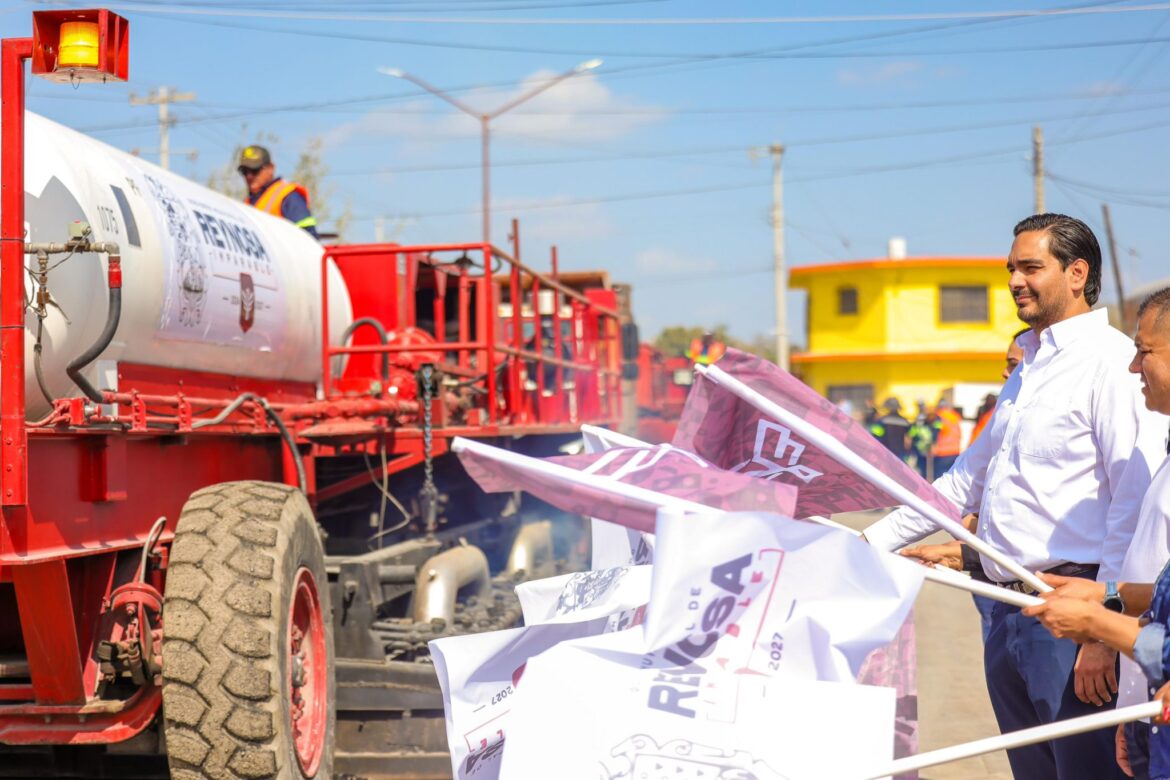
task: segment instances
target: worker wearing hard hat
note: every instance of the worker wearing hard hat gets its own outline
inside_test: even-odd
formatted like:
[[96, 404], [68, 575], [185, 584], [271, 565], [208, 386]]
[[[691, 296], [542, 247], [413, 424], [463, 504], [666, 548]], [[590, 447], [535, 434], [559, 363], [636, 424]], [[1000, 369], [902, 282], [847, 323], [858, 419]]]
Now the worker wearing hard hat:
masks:
[[264, 212], [287, 219], [317, 239], [317, 223], [309, 208], [308, 190], [300, 184], [283, 180], [275, 175], [275, 169], [267, 148], [257, 145], [249, 145], [242, 150], [237, 171], [243, 176], [248, 189], [247, 202]]
[[726, 351], [726, 346], [716, 339], [715, 334], [711, 331], [705, 331], [700, 338], [693, 339], [686, 355], [697, 364], [709, 365], [720, 359]]

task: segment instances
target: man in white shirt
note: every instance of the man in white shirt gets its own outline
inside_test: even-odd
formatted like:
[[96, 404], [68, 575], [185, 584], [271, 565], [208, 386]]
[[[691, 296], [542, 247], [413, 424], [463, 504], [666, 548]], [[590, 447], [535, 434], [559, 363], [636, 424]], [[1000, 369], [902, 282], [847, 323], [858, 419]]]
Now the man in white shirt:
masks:
[[[933, 483], [960, 507], [979, 513], [977, 535], [1031, 570], [1116, 581], [1160, 445], [1152, 430], [1165, 424], [1143, 406], [1138, 379], [1127, 371], [1133, 347], [1129, 338], [1109, 326], [1105, 311], [1090, 311], [1100, 292], [1101, 255], [1097, 240], [1084, 223], [1064, 215], [1042, 214], [1020, 221], [1006, 266], [1018, 316], [1032, 328], [1018, 339], [1025, 357], [1003, 388], [991, 423], [949, 472]], [[1116, 653], [1101, 645], [1087, 645], [1079, 652], [1075, 642], [1054, 639], [1035, 619], [1022, 617], [1018, 609], [996, 603], [985, 645], [985, 672], [1000, 730], [1008, 732], [1088, 713], [1111, 702], [1116, 689]], [[1021, 780], [1101, 780], [1122, 776], [1114, 758], [1113, 730], [1103, 730], [1008, 752], [1014, 775]], [[923, 516], [903, 508], [870, 527], [864, 534], [871, 543], [887, 549], [899, 548], [936, 530]], [[991, 581], [1018, 590], [1029, 590], [1001, 567], [983, 556], [982, 565]], [[1149, 456], [1132, 459], [1136, 445]]]

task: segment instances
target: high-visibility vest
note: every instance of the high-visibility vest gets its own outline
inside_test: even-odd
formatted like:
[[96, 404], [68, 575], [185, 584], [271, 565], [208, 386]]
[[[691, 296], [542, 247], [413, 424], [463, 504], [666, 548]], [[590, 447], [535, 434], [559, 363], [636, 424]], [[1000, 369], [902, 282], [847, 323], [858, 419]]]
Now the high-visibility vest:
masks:
[[970, 439], [968, 443], [968, 448], [972, 444], [988, 424], [994, 413], [995, 408], [993, 407], [981, 415], [973, 428]]
[[724, 355], [726, 348], [722, 342], [714, 340], [705, 352], [701, 338], [696, 338], [691, 343], [687, 356], [696, 363], [704, 365], [709, 365], [717, 361]]
[[932, 453], [937, 457], [944, 457], [958, 455], [961, 450], [961, 429], [960, 424], [961, 418], [955, 410], [947, 408], [938, 410], [937, 414], [940, 425]]
[[307, 189], [301, 185], [294, 182], [279, 180], [269, 185], [253, 205], [258, 209], [277, 217], [282, 217], [282, 206], [285, 199], [294, 192], [299, 192], [305, 200], [306, 206], [310, 203]]

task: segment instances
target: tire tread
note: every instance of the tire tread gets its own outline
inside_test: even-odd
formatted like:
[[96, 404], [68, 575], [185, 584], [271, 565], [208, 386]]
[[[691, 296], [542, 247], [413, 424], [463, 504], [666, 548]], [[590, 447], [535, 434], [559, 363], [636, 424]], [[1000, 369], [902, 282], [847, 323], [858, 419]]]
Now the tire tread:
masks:
[[[282, 603], [276, 573], [288, 545], [289, 501], [305, 501], [294, 488], [272, 483], [228, 482], [203, 488], [191, 496], [177, 525], [168, 574], [164, 611], [163, 676], [163, 715], [169, 759], [174, 777], [222, 780], [257, 780], [300, 776], [295, 758], [287, 768], [290, 738], [282, 721], [280, 659], [274, 659], [282, 624], [278, 606]], [[324, 761], [317, 777], [328, 777], [328, 761]], [[327, 601], [323, 618], [328, 626]]]

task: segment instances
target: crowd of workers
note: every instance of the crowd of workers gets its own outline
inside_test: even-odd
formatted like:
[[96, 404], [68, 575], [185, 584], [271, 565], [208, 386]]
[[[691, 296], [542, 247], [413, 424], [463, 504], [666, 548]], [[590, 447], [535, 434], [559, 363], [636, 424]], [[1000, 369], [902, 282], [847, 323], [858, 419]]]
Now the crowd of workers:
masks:
[[[933, 409], [929, 409], [924, 398], [917, 399], [917, 413], [913, 421], [902, 416], [900, 400], [891, 396], [883, 402], [884, 414], [880, 414], [871, 401], [867, 401], [863, 421], [867, 429], [888, 449], [908, 464], [915, 467], [923, 478], [930, 480], [948, 471], [957, 459], [963, 448], [962, 423], [964, 418], [944, 395]], [[973, 443], [991, 420], [998, 400], [997, 394], [988, 393], [974, 416], [974, 423], [966, 445]], [[1005, 383], [1024, 355], [1016, 340], [1031, 329], [1025, 328], [1014, 334], [1005, 354], [1005, 366], [1001, 376]]]
[[882, 405], [883, 414], [869, 402], [865, 408], [863, 421], [867, 429], [890, 451], [908, 464], [915, 467], [925, 480], [948, 471], [962, 450], [962, 417], [946, 398], [942, 398], [933, 409], [929, 409], [924, 398], [917, 401], [917, 413], [912, 421], [901, 415], [901, 402], [890, 396]]
[[[1011, 732], [1157, 696], [1166, 707], [1156, 722], [1095, 731], [1008, 751], [1013, 774], [1021, 780], [1099, 780], [1124, 777], [1170, 779], [1170, 734], [1161, 727], [1170, 717], [1170, 576], [1170, 469], [1167, 465], [1167, 416], [1170, 411], [1170, 288], [1154, 293], [1141, 306], [1135, 340], [1110, 327], [1106, 311], [1093, 308], [1100, 293], [1101, 255], [1097, 239], [1083, 222], [1063, 215], [1040, 214], [1018, 223], [1006, 269], [1019, 318], [1030, 327], [1015, 339], [1007, 379], [978, 436], [933, 485], [965, 512], [964, 523], [985, 542], [1045, 580], [1055, 590], [1042, 594], [1044, 604], [1022, 610], [999, 601], [984, 603], [984, 667], [991, 700], [1001, 731]], [[1028, 593], [1036, 592], [996, 562], [958, 543], [906, 547], [936, 530], [928, 519], [904, 507], [865, 529], [868, 542], [926, 562], [952, 566], [1005, 588]]]

